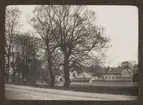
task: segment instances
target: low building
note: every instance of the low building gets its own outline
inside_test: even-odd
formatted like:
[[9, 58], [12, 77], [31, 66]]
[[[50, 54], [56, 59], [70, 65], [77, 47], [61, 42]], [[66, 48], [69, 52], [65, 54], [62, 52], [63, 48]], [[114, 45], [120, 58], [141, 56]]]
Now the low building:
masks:
[[102, 77], [96, 76], [95, 75], [94, 80], [99, 80], [114, 81], [133, 81], [133, 71], [129, 69], [127, 70], [128, 69], [118, 68], [112, 68], [108, 69], [105, 69], [101, 71], [100, 69], [99, 73], [101, 76]]
[[55, 81], [58, 82], [64, 82], [64, 77], [61, 75], [56, 75], [55, 77]]
[[94, 68], [94, 70], [91, 70], [91, 68], [83, 66], [82, 68], [82, 72], [79, 73], [76, 71], [71, 72], [72, 78], [72, 80], [80, 78], [84, 78], [82, 79], [87, 78], [91, 78], [89, 79], [90, 81], [90, 82], [94, 80], [103, 81], [103, 80], [106, 81], [133, 81], [133, 70], [129, 69], [124, 69], [121, 67], [111, 68], [107, 67], [109, 68]]
[[70, 78], [71, 80], [80, 79], [91, 79], [92, 77], [92, 73], [90, 72], [90, 68], [85, 66], [81, 66], [81, 71], [72, 70], [70, 73]]
[[[134, 70], [129, 69], [125, 69], [121, 67], [112, 68], [108, 67], [108, 68], [97, 67], [93, 68], [84, 66], [81, 66], [81, 71], [78, 71], [74, 70], [70, 71], [70, 80], [73, 81], [78, 81], [78, 82], [82, 81], [86, 81], [90, 82], [95, 81], [121, 81], [119, 82], [126, 81], [133, 81], [133, 78]], [[58, 81], [64, 81], [64, 80], [63, 76], [59, 76], [57, 80]]]

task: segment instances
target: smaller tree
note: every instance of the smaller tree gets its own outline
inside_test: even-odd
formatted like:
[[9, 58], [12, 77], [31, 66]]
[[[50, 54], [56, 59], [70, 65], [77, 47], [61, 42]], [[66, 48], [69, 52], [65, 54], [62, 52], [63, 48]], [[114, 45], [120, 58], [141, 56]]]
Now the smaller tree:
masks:
[[29, 23], [33, 26], [34, 29], [43, 40], [44, 43], [46, 47], [46, 55], [48, 63], [47, 66], [48, 64], [48, 69], [47, 71], [49, 75], [50, 86], [53, 87], [55, 82], [55, 77], [53, 69], [52, 60], [53, 62], [53, 56], [55, 55], [52, 55], [55, 49], [58, 47], [53, 37], [53, 29], [55, 28], [52, 20], [54, 13], [53, 15], [52, 9], [53, 9], [51, 5], [47, 6], [37, 6], [33, 11], [33, 16], [30, 21]]
[[133, 81], [136, 82], [138, 82], [139, 77], [137, 76], [139, 76], [138, 73], [139, 75], [138, 70], [138, 64], [134, 64], [133, 69], [133, 73], [134, 73], [133, 77]]
[[133, 67], [137, 65], [136, 61], [126, 61], [122, 62], [118, 65], [124, 68], [131, 68], [129, 69], [135, 68]]
[[100, 70], [103, 68], [101, 66], [97, 65], [92, 65], [90, 68], [90, 72], [91, 72], [93, 77], [94, 76], [100, 77], [104, 80], [105, 80], [103, 76], [100, 72]]
[[14, 41], [14, 35], [18, 33], [19, 25], [20, 27], [19, 21], [19, 17], [20, 19], [21, 12], [18, 8], [14, 8], [10, 6], [9, 5], [6, 9], [5, 20], [5, 40], [6, 38], [5, 42], [6, 40], [5, 45], [5, 59], [6, 63], [5, 63], [6, 65], [5, 66], [6, 70], [5, 71], [7, 75], [6, 77], [8, 78], [6, 79], [8, 83], [9, 75], [10, 67], [12, 66], [13, 69], [15, 69], [14, 66], [15, 63], [10, 63], [15, 61], [14, 57], [15, 58], [16, 56], [14, 55], [13, 48], [14, 50], [13, 46], [14, 47], [13, 39]]
[[[38, 47], [39, 47], [38, 45], [39, 41], [38, 38], [33, 37], [26, 33], [24, 34], [16, 35], [15, 40], [15, 45], [14, 52], [17, 56], [16, 58], [16, 62], [11, 62], [14, 63], [15, 63], [16, 67], [15, 66], [16, 70], [14, 71], [13, 72], [13, 78], [14, 80], [15, 73], [18, 72], [18, 81], [25, 84], [27, 81], [27, 77], [30, 69], [30, 65], [29, 64], [34, 61], [37, 57]], [[34, 75], [34, 72], [33, 73]], [[21, 77], [23, 78], [20, 78]]]

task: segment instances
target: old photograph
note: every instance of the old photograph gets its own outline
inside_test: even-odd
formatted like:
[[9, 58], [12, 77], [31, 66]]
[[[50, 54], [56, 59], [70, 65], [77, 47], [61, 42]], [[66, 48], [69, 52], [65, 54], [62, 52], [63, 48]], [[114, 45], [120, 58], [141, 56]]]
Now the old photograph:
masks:
[[138, 8], [134, 6], [119, 6], [111, 5], [113, 6], [97, 5], [8, 5], [5, 10], [5, 98], [12, 100], [113, 100], [136, 100], [138, 97], [138, 29], [139, 31], [138, 22]]

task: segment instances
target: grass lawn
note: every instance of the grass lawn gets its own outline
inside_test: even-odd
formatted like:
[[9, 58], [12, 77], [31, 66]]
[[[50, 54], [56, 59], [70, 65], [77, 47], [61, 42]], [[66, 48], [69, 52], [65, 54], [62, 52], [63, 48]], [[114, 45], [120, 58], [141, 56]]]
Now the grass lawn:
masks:
[[[92, 85], [88, 83], [84, 84], [73, 82], [68, 89], [66, 89], [62, 87], [62, 83], [58, 84], [55, 85], [54, 89], [67, 90], [67, 91], [69, 90], [82, 92], [97, 93], [104, 93], [115, 94], [124, 95], [122, 94], [126, 95], [130, 95], [137, 96], [138, 94], [138, 88], [137, 86], [131, 87], [117, 87], [113, 86], [115, 87], [103, 86], [98, 86]], [[37, 84], [36, 87], [46, 88], [50, 88], [50, 86], [46, 84]]]

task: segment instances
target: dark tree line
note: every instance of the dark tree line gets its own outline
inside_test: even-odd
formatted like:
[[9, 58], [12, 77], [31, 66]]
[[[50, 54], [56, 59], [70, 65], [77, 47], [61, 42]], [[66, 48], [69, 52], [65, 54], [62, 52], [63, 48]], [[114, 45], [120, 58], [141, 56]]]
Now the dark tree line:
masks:
[[[23, 79], [22, 80], [23, 82], [27, 82], [28, 77], [30, 70], [32, 73], [36, 72], [36, 71], [32, 71], [33, 69], [30, 68], [35, 67], [35, 70], [38, 68], [36, 68], [37, 64], [33, 61], [39, 60], [39, 67], [40, 69], [44, 63], [41, 63], [40, 59], [41, 58], [37, 57], [39, 51], [43, 50], [43, 54], [38, 56], [44, 57], [44, 58], [46, 62], [47, 75], [43, 76], [47, 82], [48, 83], [53, 87], [55, 83], [55, 75], [59, 73], [62, 73], [64, 74], [65, 84], [64, 82], [64, 87], [67, 88], [70, 86], [70, 79], [69, 74], [70, 70], [80, 68], [76, 65], [78, 64], [87, 65], [92, 64], [92, 65], [100, 63], [104, 57], [98, 55], [103, 55], [102, 49], [108, 48], [107, 44], [108, 46], [109, 39], [107, 38], [103, 35], [104, 31], [104, 28], [96, 26], [95, 23], [95, 12], [88, 10], [86, 6], [80, 6], [60, 5], [51, 5], [45, 6], [41, 5], [43, 6], [36, 6], [31, 15], [31, 19], [29, 20], [29, 24], [34, 28], [32, 29], [36, 32], [35, 36], [30, 36], [30, 33], [21, 34], [17, 32], [12, 35], [12, 39], [13, 37], [15, 39], [14, 43], [15, 47], [13, 52], [14, 52], [15, 57], [11, 57], [16, 59], [15, 60], [11, 62], [16, 66], [13, 66], [13, 77], [17, 71], [18, 73], [19, 71], [19, 75], [21, 74]], [[14, 13], [18, 15], [17, 19], [18, 19], [20, 15], [16, 12]], [[95, 52], [99, 54], [96, 55], [91, 53]], [[6, 25], [7, 28], [11, 27], [8, 25]], [[40, 37], [36, 37], [37, 33]], [[62, 72], [60, 71], [60, 68], [62, 68]], [[9, 40], [7, 43], [11, 43]], [[9, 33], [7, 36], [10, 37]], [[12, 50], [9, 51], [12, 52]], [[8, 70], [7, 73], [9, 72]], [[45, 77], [47, 76], [48, 78]], [[33, 66], [32, 65], [33, 62]]]

